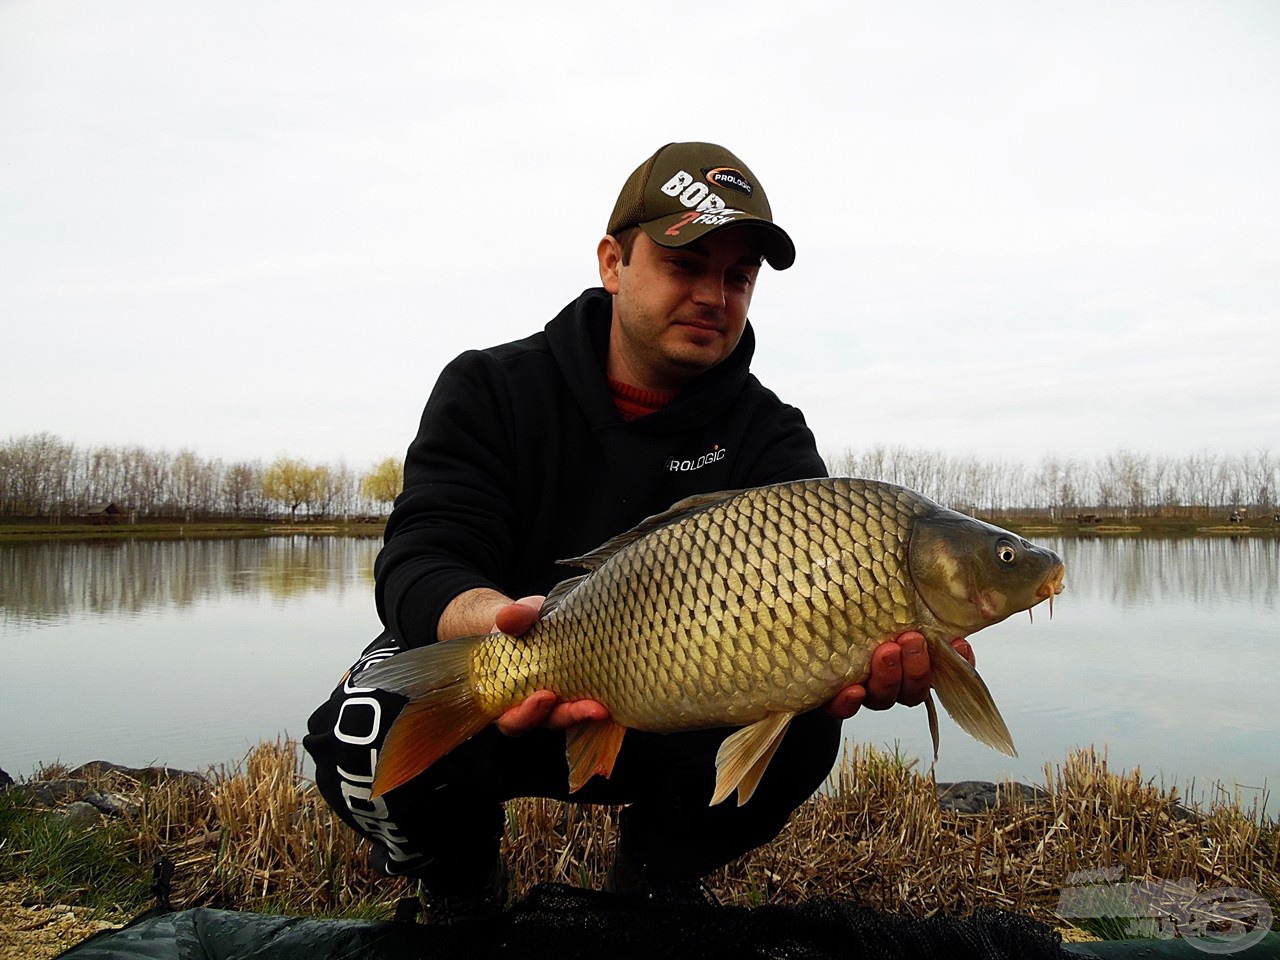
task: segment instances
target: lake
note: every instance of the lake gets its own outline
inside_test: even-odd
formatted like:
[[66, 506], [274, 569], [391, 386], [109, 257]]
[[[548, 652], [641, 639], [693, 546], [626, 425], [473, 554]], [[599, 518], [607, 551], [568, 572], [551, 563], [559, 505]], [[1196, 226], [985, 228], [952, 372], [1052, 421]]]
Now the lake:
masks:
[[[158, 763], [193, 769], [236, 763], [259, 741], [304, 734], [307, 717], [379, 627], [372, 599], [372, 569], [380, 539], [293, 536], [262, 539], [0, 544], [0, 648], [4, 665], [0, 709], [0, 766], [15, 776], [28, 776], [41, 764], [102, 759], [134, 766]], [[1043, 783], [1045, 763], [1060, 763], [1073, 746], [1106, 746], [1113, 768], [1140, 768], [1145, 776], [1206, 798], [1216, 782], [1251, 805], [1280, 779], [1280, 540], [1224, 537], [1207, 539], [1041, 539], [1067, 562], [1067, 589], [1056, 601], [1052, 620], [1045, 605], [974, 635], [978, 665], [1018, 745], [1020, 757], [1009, 759], [971, 740], [943, 714], [938, 780], [1001, 778]], [[864, 711], [846, 723], [847, 735], [929, 761], [931, 750], [924, 710], [897, 708], [879, 713]]]

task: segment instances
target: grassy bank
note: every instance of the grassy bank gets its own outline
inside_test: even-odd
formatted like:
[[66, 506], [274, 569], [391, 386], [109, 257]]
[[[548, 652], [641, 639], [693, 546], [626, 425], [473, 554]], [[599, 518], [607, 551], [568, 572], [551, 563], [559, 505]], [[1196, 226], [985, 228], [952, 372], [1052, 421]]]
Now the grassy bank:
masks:
[[[804, 804], [778, 839], [707, 879], [723, 902], [747, 905], [796, 902], [816, 896], [851, 898], [881, 909], [925, 916], [942, 912], [966, 914], [980, 906], [1002, 907], [1060, 925], [1054, 911], [1074, 872], [1112, 868], [1126, 880], [1188, 881], [1199, 891], [1231, 885], [1262, 895], [1280, 917], [1280, 825], [1216, 793], [1206, 805], [1189, 810], [1174, 791], [1159, 789], [1136, 772], [1113, 772], [1104, 756], [1092, 751], [1074, 753], [1046, 771], [1044, 798], [1032, 802], [1016, 798], [986, 813], [964, 814], [940, 810], [933, 780], [909, 764], [868, 747], [847, 754], [833, 775], [830, 790]], [[217, 770], [206, 784], [180, 778], [147, 785], [108, 774], [82, 788], [130, 797], [136, 808], [89, 831], [52, 820], [13, 789], [0, 793], [0, 880], [43, 902], [68, 904], [123, 921], [149, 905], [150, 865], [161, 855], [175, 861], [174, 906], [211, 905], [257, 911], [387, 918], [395, 899], [414, 892], [406, 882], [374, 877], [353, 834], [335, 819], [303, 775], [296, 743], [263, 744], [234, 769]], [[507, 852], [516, 897], [540, 881], [599, 887], [610, 859], [616, 832], [615, 810], [540, 800], [520, 800], [508, 805]], [[48, 767], [39, 776], [53, 779], [65, 771]]]

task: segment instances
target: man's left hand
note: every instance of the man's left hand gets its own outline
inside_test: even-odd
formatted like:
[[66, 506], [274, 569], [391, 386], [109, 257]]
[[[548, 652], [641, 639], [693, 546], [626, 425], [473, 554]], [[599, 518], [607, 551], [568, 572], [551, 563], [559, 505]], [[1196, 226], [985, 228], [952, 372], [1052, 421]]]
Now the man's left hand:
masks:
[[[897, 703], [914, 706], [922, 702], [932, 686], [933, 678], [926, 639], [918, 631], [907, 631], [882, 644], [873, 651], [869, 676], [864, 683], [851, 685], [838, 692], [824, 708], [828, 713], [842, 719], [851, 718], [861, 707], [877, 710], [887, 709]], [[965, 638], [951, 640], [953, 648], [971, 664], [975, 662], [972, 647]]]
[[[532, 694], [516, 706], [503, 713], [495, 722], [501, 732], [509, 736], [517, 736], [538, 727], [562, 730], [581, 722], [609, 719], [609, 711], [603, 704], [592, 700], [561, 701], [553, 691], [541, 690]], [[529, 631], [537, 623], [544, 596], [528, 596], [501, 607], [495, 614], [495, 628], [513, 636], [519, 636]]]

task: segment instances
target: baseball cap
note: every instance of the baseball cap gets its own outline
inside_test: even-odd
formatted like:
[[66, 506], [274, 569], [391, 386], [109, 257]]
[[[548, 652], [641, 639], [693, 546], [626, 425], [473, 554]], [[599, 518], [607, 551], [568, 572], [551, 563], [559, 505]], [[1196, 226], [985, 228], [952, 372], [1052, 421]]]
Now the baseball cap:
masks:
[[606, 232], [612, 236], [637, 225], [657, 244], [667, 247], [681, 247], [728, 225], [747, 223], [759, 226], [765, 241], [764, 257], [774, 269], [783, 270], [794, 264], [795, 246], [785, 231], [773, 223], [770, 206], [762, 187], [745, 164], [721, 145], [699, 142], [665, 144], [630, 175], [619, 194]]

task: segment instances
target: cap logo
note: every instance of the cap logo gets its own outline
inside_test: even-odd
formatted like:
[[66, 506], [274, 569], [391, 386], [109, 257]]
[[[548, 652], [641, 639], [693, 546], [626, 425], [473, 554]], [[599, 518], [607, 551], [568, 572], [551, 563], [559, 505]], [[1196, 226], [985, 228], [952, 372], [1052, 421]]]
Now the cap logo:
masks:
[[726, 203], [719, 195], [711, 191], [705, 183], [696, 180], [694, 176], [682, 169], [669, 179], [660, 189], [666, 195], [678, 198], [685, 207], [694, 208], [701, 213], [717, 213], [725, 209]]
[[665, 236], [678, 236], [683, 227], [691, 225], [705, 224], [711, 226], [720, 226], [737, 221], [737, 215], [746, 212], [741, 210], [726, 207], [718, 213], [699, 213], [695, 210], [683, 215], [680, 221], [665, 230]]
[[702, 172], [708, 182], [718, 186], [738, 191], [749, 197], [753, 194], [753, 184], [738, 170], [731, 167], [717, 167], [715, 168], [704, 168]]

